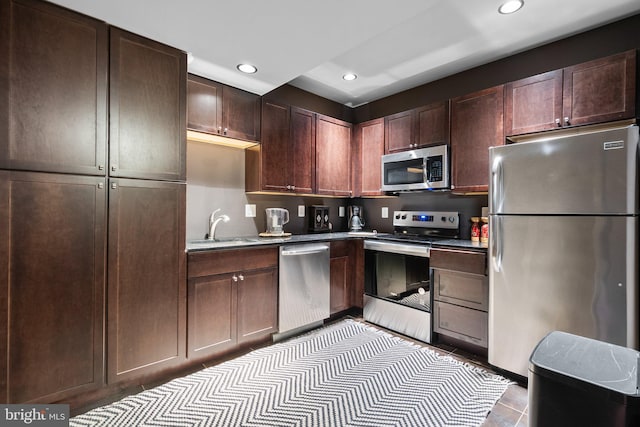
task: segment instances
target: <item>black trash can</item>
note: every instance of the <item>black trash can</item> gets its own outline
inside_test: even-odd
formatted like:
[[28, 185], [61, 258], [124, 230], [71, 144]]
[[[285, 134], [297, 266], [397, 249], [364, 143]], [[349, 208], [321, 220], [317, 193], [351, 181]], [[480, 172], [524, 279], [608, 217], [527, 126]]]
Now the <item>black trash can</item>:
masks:
[[640, 352], [631, 349], [558, 331], [554, 331], [540, 341], [530, 357], [528, 379], [529, 427], [570, 426], [640, 426], [640, 398], [638, 374], [640, 363]]

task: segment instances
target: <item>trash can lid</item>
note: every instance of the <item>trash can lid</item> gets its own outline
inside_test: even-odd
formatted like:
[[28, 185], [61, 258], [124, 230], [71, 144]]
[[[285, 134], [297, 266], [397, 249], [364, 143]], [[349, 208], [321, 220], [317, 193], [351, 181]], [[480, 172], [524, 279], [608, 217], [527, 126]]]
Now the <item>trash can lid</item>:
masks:
[[530, 357], [530, 371], [538, 374], [540, 368], [582, 381], [620, 393], [628, 395], [638, 395], [638, 370], [640, 358], [640, 353], [635, 350], [612, 344], [559, 331], [555, 331], [550, 333], [539, 342]]

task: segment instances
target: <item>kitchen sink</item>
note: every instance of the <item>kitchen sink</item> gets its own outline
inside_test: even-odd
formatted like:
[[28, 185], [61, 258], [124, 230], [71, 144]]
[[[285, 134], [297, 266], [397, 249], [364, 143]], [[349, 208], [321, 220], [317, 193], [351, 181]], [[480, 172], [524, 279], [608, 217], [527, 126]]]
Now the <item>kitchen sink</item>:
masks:
[[240, 246], [244, 246], [265, 243], [275, 243], [275, 239], [262, 239], [258, 237], [235, 237], [233, 238], [226, 238], [211, 240], [206, 239], [198, 240], [191, 240], [187, 242], [187, 246], [191, 248], [218, 248]]

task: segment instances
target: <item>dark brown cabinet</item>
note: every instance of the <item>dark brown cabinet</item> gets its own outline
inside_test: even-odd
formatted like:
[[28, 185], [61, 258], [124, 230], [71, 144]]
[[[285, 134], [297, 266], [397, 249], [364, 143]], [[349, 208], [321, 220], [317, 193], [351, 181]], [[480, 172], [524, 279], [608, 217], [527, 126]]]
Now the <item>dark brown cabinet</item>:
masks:
[[494, 87], [456, 98], [451, 100], [451, 166], [452, 192], [461, 193], [484, 192], [488, 191], [489, 177], [489, 158], [488, 147], [504, 145], [503, 122], [503, 85]]
[[185, 223], [186, 184], [124, 179], [110, 179], [109, 191], [108, 288], [108, 378], [110, 383], [134, 378], [179, 365], [185, 360], [186, 340], [186, 286]]
[[192, 360], [203, 360], [247, 344], [265, 340], [277, 331], [278, 259], [278, 248], [273, 248], [212, 251], [190, 253], [188, 260], [188, 357]]
[[316, 162], [315, 166], [316, 180], [316, 193], [319, 194], [348, 197], [352, 195], [351, 164], [351, 146], [352, 124], [323, 115], [317, 115], [316, 130]]
[[415, 123], [413, 111], [409, 110], [391, 115], [384, 118], [385, 124], [385, 153], [391, 153], [408, 150], [414, 148], [415, 132]]
[[179, 181], [186, 179], [186, 56], [184, 52], [122, 30], [110, 27], [110, 89], [109, 150], [110, 156], [109, 175], [116, 177]]
[[515, 82], [508, 83], [505, 87], [505, 135], [516, 135], [553, 129], [561, 127], [581, 125], [631, 118], [635, 117], [636, 91], [636, 50], [627, 52], [526, 78]]
[[187, 129], [243, 140], [260, 141], [260, 96], [232, 87], [194, 75], [189, 74], [187, 85]]
[[54, 401], [99, 388], [104, 382], [103, 363], [105, 273], [106, 223], [106, 198], [105, 179], [100, 177], [7, 171], [0, 171], [0, 316], [4, 319], [0, 324], [0, 401], [10, 403]]
[[480, 347], [486, 348], [488, 344], [488, 309], [489, 291], [488, 278], [486, 274], [486, 253], [477, 251], [431, 248], [430, 265], [433, 270], [434, 332], [468, 342]]
[[330, 312], [332, 315], [348, 309], [352, 307], [357, 307], [362, 308], [363, 304], [364, 286], [364, 254], [363, 241], [359, 239], [357, 240], [350, 240], [332, 241], [330, 247]]
[[313, 193], [315, 188], [315, 176], [312, 172], [315, 158], [316, 124], [316, 114], [312, 112], [299, 108], [264, 100], [262, 110], [262, 141], [259, 146], [251, 147], [246, 150], [246, 191], [274, 191], [278, 192]]
[[385, 147], [386, 153], [391, 153], [429, 146], [439, 144], [447, 144], [449, 140], [449, 105], [447, 100], [430, 104], [410, 110], [398, 113], [385, 117]]
[[0, 70], [0, 168], [99, 175], [105, 176], [106, 170], [107, 112], [108, 30], [104, 23], [45, 2], [26, 0], [9, 0], [0, 2], [0, 56], [4, 59]]
[[384, 119], [381, 118], [358, 124], [354, 126], [354, 136], [352, 157], [353, 177], [353, 189], [355, 197], [368, 196], [376, 196], [384, 194], [381, 190], [381, 158], [384, 153]]

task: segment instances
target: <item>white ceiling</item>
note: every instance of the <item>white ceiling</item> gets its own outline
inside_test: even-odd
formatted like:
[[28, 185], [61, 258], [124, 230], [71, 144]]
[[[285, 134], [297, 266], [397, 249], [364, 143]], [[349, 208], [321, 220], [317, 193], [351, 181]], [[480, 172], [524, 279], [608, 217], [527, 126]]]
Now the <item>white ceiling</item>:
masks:
[[[523, 9], [512, 15], [500, 15], [497, 10], [502, 0], [325, 0], [321, 1], [301, 0], [131, 0], [51, 0], [56, 3], [105, 21], [111, 24], [192, 53], [195, 59], [189, 66], [190, 72], [262, 95], [286, 83], [353, 107], [555, 40], [605, 24], [640, 12], [640, 0], [526, 0]], [[243, 75], [235, 67], [243, 61], [258, 66], [258, 74]], [[355, 72], [359, 77], [348, 83], [340, 78], [346, 72]]]

